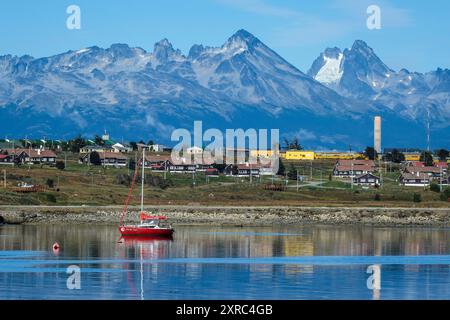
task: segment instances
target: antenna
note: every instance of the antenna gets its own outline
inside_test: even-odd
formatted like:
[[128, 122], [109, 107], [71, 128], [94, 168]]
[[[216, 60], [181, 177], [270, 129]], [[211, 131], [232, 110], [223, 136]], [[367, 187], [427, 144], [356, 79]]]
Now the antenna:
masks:
[[427, 109], [427, 150], [429, 153], [430, 149], [430, 111], [428, 107]]

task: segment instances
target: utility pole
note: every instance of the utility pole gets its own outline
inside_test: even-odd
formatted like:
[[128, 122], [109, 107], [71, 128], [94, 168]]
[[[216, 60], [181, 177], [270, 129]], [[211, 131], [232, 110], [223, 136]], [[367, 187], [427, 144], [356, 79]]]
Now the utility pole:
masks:
[[[383, 186], [383, 171], [381, 166], [380, 171], [380, 187], [382, 190]], [[380, 162], [379, 163], [380, 165]]]
[[29, 158], [28, 165], [28, 171], [30, 171], [31, 167], [31, 148], [32, 146], [30, 141], [29, 144], [29, 156], [28, 160]]
[[352, 160], [351, 165], [351, 176], [350, 174], [351, 180], [351, 189], [353, 189], [354, 179], [354, 164]]
[[439, 163], [440, 171], [440, 190], [441, 194], [443, 190], [442, 190], [443, 188], [442, 183], [443, 185], [442, 177], [443, 173], [442, 172], [442, 167]]
[[6, 176], [6, 169], [3, 170], [4, 176], [4, 188], [6, 188], [7, 184], [6, 186], [7, 181]]

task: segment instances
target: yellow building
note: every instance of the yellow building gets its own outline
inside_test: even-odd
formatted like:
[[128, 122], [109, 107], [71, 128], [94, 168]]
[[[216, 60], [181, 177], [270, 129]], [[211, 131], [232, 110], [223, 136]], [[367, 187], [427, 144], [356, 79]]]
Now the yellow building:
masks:
[[366, 159], [365, 155], [361, 153], [345, 152], [317, 152], [315, 155], [315, 159], [321, 159], [326, 160], [324, 159], [331, 160], [347, 160], [362, 159]]
[[314, 160], [315, 158], [315, 152], [313, 151], [286, 151], [285, 159], [288, 160]]
[[251, 157], [258, 158], [271, 158], [274, 153], [274, 151], [270, 150], [251, 150], [250, 153]]
[[408, 161], [420, 161], [420, 154], [418, 153], [405, 153], [404, 156], [405, 156], [405, 160]]

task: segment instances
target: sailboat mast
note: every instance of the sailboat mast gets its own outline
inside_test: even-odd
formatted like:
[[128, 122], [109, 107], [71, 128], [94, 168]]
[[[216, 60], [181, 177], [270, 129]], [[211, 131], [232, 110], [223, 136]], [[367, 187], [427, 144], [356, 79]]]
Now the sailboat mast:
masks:
[[144, 189], [145, 175], [144, 171], [145, 167], [145, 146], [143, 149], [142, 167], [142, 173], [141, 190], [141, 212], [145, 211], [144, 210]]

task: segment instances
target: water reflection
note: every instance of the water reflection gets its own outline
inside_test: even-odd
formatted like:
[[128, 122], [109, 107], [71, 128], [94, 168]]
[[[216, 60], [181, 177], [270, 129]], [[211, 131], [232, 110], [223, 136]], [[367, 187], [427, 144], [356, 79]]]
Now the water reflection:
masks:
[[[0, 228], [0, 274], [0, 298], [13, 299], [21, 298], [36, 299], [50, 298], [59, 299], [263, 299], [271, 298], [278, 299], [408, 299], [423, 298], [450, 299], [450, 273], [448, 264], [435, 264], [437, 258], [433, 257], [411, 264], [402, 264], [401, 256], [446, 256], [450, 254], [449, 229], [431, 229], [328, 226], [301, 226], [254, 228], [235, 228], [194, 226], [178, 227], [173, 239], [120, 238], [116, 226], [72, 225], [40, 225], [36, 226], [4, 226]], [[368, 290], [366, 286], [368, 275], [366, 271], [371, 256], [399, 256], [400, 262], [381, 264], [382, 280], [382, 290]], [[79, 264], [82, 269], [82, 290], [68, 290], [66, 286], [66, 267], [70, 264]], [[321, 263], [323, 256], [343, 256], [343, 263]], [[227, 259], [254, 259], [249, 263], [229, 263]], [[53, 255], [52, 246], [57, 240], [61, 247], [58, 255]], [[286, 263], [282, 262], [283, 257], [296, 257]], [[205, 263], [200, 259], [212, 259]], [[177, 263], [166, 263], [180, 259]]]

